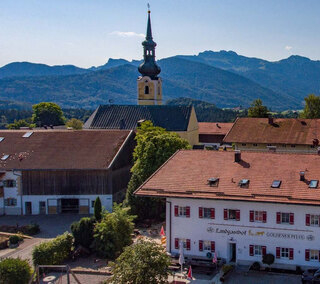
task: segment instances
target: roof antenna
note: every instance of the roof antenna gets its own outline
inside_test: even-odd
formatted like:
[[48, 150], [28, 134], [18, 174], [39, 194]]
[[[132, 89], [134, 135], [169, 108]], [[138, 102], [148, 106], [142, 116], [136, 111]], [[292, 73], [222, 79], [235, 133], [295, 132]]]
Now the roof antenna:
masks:
[[150, 5], [151, 4], [147, 3], [148, 11], [149, 14], [150, 12]]

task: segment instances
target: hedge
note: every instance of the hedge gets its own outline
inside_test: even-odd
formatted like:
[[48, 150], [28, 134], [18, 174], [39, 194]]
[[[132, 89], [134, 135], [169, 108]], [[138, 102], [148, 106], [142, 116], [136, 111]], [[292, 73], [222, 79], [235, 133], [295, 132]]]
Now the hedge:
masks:
[[34, 248], [32, 254], [33, 263], [36, 267], [36, 265], [58, 265], [63, 263], [63, 261], [69, 257], [72, 249], [73, 239], [72, 235], [66, 231], [64, 234], [57, 237], [51, 241], [42, 243]]
[[32, 271], [30, 266], [26, 260], [22, 260], [18, 258], [9, 258], [2, 260], [0, 263], [0, 284], [24, 284], [28, 283], [31, 278], [32, 274]]
[[93, 218], [85, 217], [80, 219], [80, 221], [75, 222], [71, 224], [71, 230], [74, 238], [75, 246], [81, 245], [84, 247], [89, 249], [94, 240], [93, 235], [94, 226], [95, 222], [95, 218]]

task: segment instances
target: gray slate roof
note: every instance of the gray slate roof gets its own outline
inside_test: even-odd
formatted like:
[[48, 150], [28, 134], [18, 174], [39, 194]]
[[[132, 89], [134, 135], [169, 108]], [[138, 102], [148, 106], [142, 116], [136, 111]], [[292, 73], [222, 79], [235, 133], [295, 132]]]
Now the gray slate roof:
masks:
[[188, 127], [189, 122], [192, 109], [192, 106], [172, 106], [166, 105], [162, 106], [130, 105], [100, 105], [86, 122], [83, 128], [98, 129], [136, 129], [138, 121], [143, 119], [152, 121], [153, 125], [162, 127], [169, 131], [186, 131]]

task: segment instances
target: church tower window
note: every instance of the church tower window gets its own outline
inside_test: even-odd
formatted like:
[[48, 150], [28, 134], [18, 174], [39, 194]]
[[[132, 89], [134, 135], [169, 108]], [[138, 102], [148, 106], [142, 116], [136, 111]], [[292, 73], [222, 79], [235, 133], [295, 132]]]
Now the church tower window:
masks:
[[149, 86], [145, 86], [145, 92], [143, 93], [148, 94], [149, 94]]

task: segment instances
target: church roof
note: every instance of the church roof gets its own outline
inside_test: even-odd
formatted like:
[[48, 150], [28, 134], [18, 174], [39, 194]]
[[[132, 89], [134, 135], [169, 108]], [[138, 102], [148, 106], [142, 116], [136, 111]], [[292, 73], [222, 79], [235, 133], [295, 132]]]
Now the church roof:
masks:
[[86, 122], [83, 128], [98, 129], [135, 129], [139, 120], [150, 120], [156, 126], [162, 127], [169, 131], [185, 131], [187, 130], [192, 110], [192, 106], [172, 106], [166, 105], [162, 106], [154, 105], [100, 105]]

